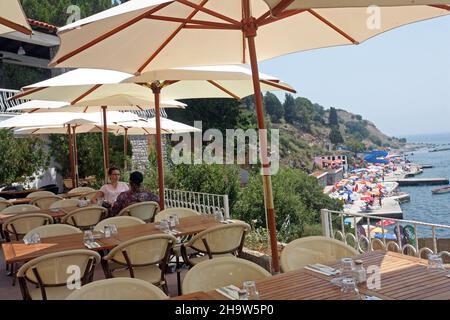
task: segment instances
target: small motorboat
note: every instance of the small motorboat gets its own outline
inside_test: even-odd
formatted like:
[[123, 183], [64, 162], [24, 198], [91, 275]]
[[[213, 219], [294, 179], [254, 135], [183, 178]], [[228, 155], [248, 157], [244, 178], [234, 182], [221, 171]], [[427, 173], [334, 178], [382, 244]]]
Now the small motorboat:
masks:
[[444, 188], [439, 188], [433, 189], [430, 191], [434, 194], [439, 194], [450, 193], [450, 187], [442, 187]]

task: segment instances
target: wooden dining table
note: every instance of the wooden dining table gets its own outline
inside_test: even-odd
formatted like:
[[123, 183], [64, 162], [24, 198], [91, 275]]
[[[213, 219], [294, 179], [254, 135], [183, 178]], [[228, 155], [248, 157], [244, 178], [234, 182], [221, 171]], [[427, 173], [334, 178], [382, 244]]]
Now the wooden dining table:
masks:
[[[41, 238], [41, 243], [35, 244], [26, 244], [22, 241], [18, 241], [2, 244], [2, 249], [6, 263], [10, 263], [25, 262], [43, 255], [56, 252], [79, 249], [86, 249], [84, 243], [83, 234], [68, 235], [45, 238]], [[117, 234], [107, 238], [101, 238], [94, 240], [101, 246], [91, 250], [99, 251], [111, 249], [123, 242], [141, 236], [157, 234], [165, 234], [162, 230], [158, 229], [156, 223], [151, 223], [135, 226], [119, 228]], [[220, 222], [216, 221], [214, 217], [201, 215], [193, 217], [188, 217], [180, 219], [180, 224], [174, 228], [177, 232], [176, 237], [180, 237], [195, 234], [214, 226], [220, 225]]]
[[57, 221], [58, 220], [74, 210], [79, 209], [78, 207], [70, 207], [68, 208], [44, 209], [41, 209], [37, 210], [18, 213], [1, 213], [0, 211], [0, 225], [1, 225], [8, 219], [17, 215], [36, 214], [45, 214], [49, 215]]
[[[360, 295], [343, 294], [338, 286], [334, 285], [330, 282], [332, 277], [302, 268], [298, 270], [266, 278], [255, 282], [259, 292], [261, 300], [359, 300], [365, 295], [384, 300], [450, 300], [450, 270], [428, 270], [427, 265], [427, 260], [425, 260], [388, 251], [374, 251], [353, 258], [362, 260], [365, 268], [371, 267], [380, 269], [380, 287], [367, 289], [367, 283], [359, 285]], [[216, 290], [209, 292], [199, 292], [173, 298], [173, 300], [230, 300]], [[339, 268], [339, 262], [326, 264], [334, 268]]]

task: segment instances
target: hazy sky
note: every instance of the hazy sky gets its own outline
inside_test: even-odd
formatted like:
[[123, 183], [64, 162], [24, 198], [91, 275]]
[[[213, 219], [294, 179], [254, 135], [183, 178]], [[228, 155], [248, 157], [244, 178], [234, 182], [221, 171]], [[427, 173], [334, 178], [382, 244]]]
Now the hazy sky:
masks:
[[357, 46], [348, 46], [322, 49], [285, 56], [261, 63], [261, 71], [277, 76], [293, 85], [300, 94], [326, 107], [334, 106], [356, 113], [373, 122], [384, 132], [390, 135], [401, 136], [413, 134], [450, 132], [450, 17], [443, 17], [402, 27], [373, 38]]

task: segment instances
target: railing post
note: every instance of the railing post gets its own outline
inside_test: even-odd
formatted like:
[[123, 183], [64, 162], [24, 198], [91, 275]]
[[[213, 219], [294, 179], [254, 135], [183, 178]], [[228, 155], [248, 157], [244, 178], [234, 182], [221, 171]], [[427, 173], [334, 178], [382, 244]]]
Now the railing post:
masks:
[[321, 210], [321, 214], [322, 232], [324, 237], [331, 238], [329, 214], [327, 209], [323, 209]]
[[225, 219], [230, 219], [229, 204], [229, 199], [228, 195], [224, 195], [223, 198], [224, 203]]

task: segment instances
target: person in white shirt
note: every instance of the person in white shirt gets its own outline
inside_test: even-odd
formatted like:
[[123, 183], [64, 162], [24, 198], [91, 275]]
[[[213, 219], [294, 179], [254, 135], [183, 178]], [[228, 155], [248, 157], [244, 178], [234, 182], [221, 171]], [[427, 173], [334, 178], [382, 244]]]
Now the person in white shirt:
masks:
[[129, 187], [127, 183], [119, 181], [120, 177], [120, 170], [116, 167], [112, 167], [108, 170], [109, 180], [110, 178], [110, 183], [103, 186], [101, 188], [97, 193], [91, 200], [92, 204], [97, 204], [101, 199], [112, 207], [116, 201], [117, 197], [123, 192], [129, 191]]

